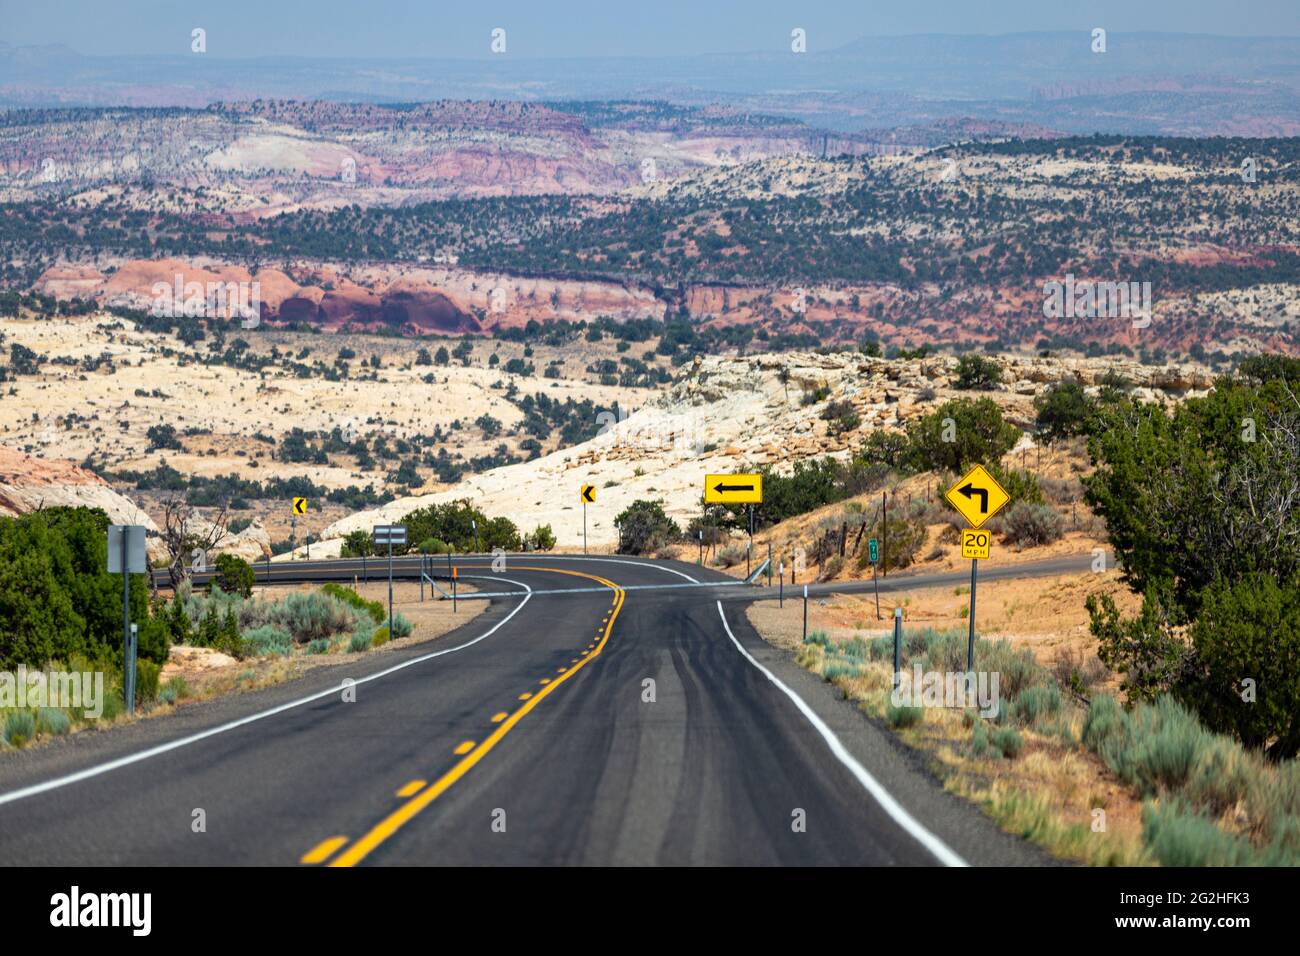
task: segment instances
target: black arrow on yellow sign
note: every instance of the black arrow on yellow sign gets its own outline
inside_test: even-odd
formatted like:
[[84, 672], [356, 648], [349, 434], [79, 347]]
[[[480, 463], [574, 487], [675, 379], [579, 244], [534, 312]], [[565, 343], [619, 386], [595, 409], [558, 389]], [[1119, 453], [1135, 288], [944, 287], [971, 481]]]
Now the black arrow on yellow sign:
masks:
[[989, 494], [987, 489], [980, 488], [976, 488], [969, 482], [957, 489], [958, 493], [969, 499], [976, 495], [981, 498], [980, 510], [982, 514], [988, 514], [988, 504]]
[[730, 484], [720, 483], [714, 486], [715, 490], [723, 493], [731, 491], [751, 491], [755, 488], [753, 484]]
[[583, 501], [589, 503], [595, 503], [595, 498], [594, 493], [596, 488], [592, 485], [583, 485], [581, 489], [581, 496]]
[[304, 497], [294, 497], [292, 505], [293, 513], [299, 515], [305, 514], [307, 505], [307, 499]]

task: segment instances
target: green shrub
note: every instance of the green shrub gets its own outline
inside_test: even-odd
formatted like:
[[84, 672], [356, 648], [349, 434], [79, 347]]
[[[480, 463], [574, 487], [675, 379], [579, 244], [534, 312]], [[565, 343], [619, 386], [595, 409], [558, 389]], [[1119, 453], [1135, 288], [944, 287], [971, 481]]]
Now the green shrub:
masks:
[[[14, 518], [0, 517], [0, 645], [0, 670], [13, 671], [20, 664], [38, 668], [53, 660], [67, 660], [74, 654], [120, 659], [122, 634], [122, 577], [106, 572], [108, 516], [101, 510], [52, 506]], [[168, 629], [163, 622], [151, 618], [147, 575], [130, 575], [129, 588], [133, 622], [139, 625], [139, 657], [160, 662], [167, 658]]]
[[308, 643], [307, 648], [307, 653], [311, 655], [320, 655], [328, 653], [330, 642], [325, 639], [315, 639]]
[[184, 678], [175, 675], [165, 683], [160, 690], [159, 695], [160, 699], [169, 704], [173, 704], [190, 695], [190, 689]]
[[1019, 436], [1019, 429], [1004, 420], [1001, 410], [992, 399], [982, 398], [974, 401], [964, 399], [947, 402], [929, 415], [910, 421], [906, 427], [908, 447], [904, 462], [915, 471], [945, 470], [960, 474], [975, 463], [996, 463], [1013, 447]]
[[112, 686], [106, 687], [101, 704], [101, 712], [98, 719], [106, 723], [114, 720], [125, 712], [125, 699], [124, 690], [121, 684], [120, 675]]
[[[359, 617], [359, 611], [347, 602], [327, 593], [315, 592], [311, 593], [292, 593], [277, 603], [266, 606], [264, 616], [265, 622], [277, 625], [288, 632], [298, 644], [306, 643], [318, 638], [329, 638], [339, 634], [354, 631]], [[365, 616], [374, 621], [374, 614], [367, 606]]]
[[1075, 435], [1082, 435], [1088, 432], [1094, 409], [1093, 403], [1087, 398], [1080, 383], [1071, 380], [1058, 382], [1052, 385], [1033, 401], [1037, 413], [1035, 428], [1045, 443], [1053, 444]]
[[[900, 510], [891, 508], [886, 521], [882, 521], [878, 515], [869, 530], [869, 537], [876, 537], [881, 543], [881, 560], [891, 570], [904, 568], [911, 565], [925, 542], [927, 531], [923, 518], [903, 515]], [[870, 554], [868, 547], [861, 547], [858, 553], [856, 564], [858, 570], [862, 571], [868, 566]]]
[[393, 620], [393, 631], [392, 638], [397, 639], [408, 637], [413, 632], [413, 626], [409, 620], [399, 613], [395, 613]]
[[233, 605], [227, 605], [214, 647], [220, 651], [241, 660], [248, 653], [243, 641]]
[[1199, 758], [1211, 743], [1211, 736], [1201, 725], [1194, 715], [1169, 697], [1162, 697], [1153, 705], [1139, 705], [1125, 717], [1128, 728], [1128, 745], [1119, 752], [1117, 764], [1114, 768], [1121, 778], [1134, 785], [1145, 796], [1155, 795], [1162, 788], [1175, 792], [1188, 782]]
[[449, 550], [447, 543], [437, 538], [430, 537], [425, 539], [419, 544], [418, 549], [421, 553], [428, 554], [446, 554]]
[[364, 529], [357, 529], [345, 535], [340, 547], [340, 557], [346, 558], [351, 557], [362, 557], [369, 556], [375, 553], [371, 532]]
[[985, 757], [990, 751], [989, 731], [986, 722], [982, 719], [975, 717], [972, 728], [971, 753], [977, 757]]
[[[502, 517], [490, 518], [477, 508], [466, 498], [455, 501], [432, 505], [409, 512], [402, 520], [407, 527], [410, 541], [424, 542], [435, 539], [445, 542], [461, 554], [479, 548], [489, 552], [496, 548], [512, 551], [521, 550], [521, 539], [518, 529], [509, 519]], [[473, 530], [476, 523], [478, 531], [478, 541]]]
[[1110, 763], [1108, 755], [1123, 745], [1127, 732], [1123, 710], [1116, 699], [1108, 694], [1099, 694], [1092, 700], [1084, 718], [1081, 735], [1084, 745], [1102, 757], [1105, 762]]
[[370, 644], [371, 647], [379, 647], [385, 644], [389, 641], [389, 630], [387, 626], [381, 626], [375, 630], [371, 637]]
[[841, 677], [856, 677], [860, 675], [861, 671], [859, 667], [853, 663], [842, 661], [834, 661], [823, 665], [822, 674], [825, 679], [832, 682]]
[[901, 728], [909, 727], [920, 723], [924, 717], [924, 708], [917, 706], [895, 706], [891, 701], [886, 704], [885, 711], [885, 719], [892, 727]]
[[1240, 866], [1250, 864], [1255, 854], [1250, 844], [1227, 833], [1213, 821], [1194, 811], [1181, 801], [1174, 800], [1167, 803], [1146, 803], [1142, 809], [1143, 841], [1161, 865], [1176, 867]]
[[1045, 718], [1056, 717], [1061, 710], [1062, 700], [1059, 689], [1053, 684], [1041, 684], [1026, 688], [1016, 699], [1016, 715], [1025, 725], [1036, 726]]
[[1004, 469], [998, 462], [988, 466], [988, 470], [1008, 494], [1013, 503], [1045, 504], [1046, 499], [1038, 478], [1030, 472], [1012, 468]]
[[214, 582], [226, 593], [239, 595], [246, 598], [251, 596], [252, 588], [255, 583], [255, 573], [253, 567], [245, 560], [232, 554], [222, 554], [216, 557]]
[[1061, 538], [1063, 531], [1062, 521], [1055, 509], [1048, 505], [1016, 501], [1011, 504], [1000, 518], [1000, 527], [1006, 543], [1018, 547], [1048, 544]]
[[161, 666], [151, 661], [137, 658], [136, 665], [136, 680], [135, 684], [136, 702], [141, 705], [154, 702], [158, 698]]
[[992, 744], [1004, 757], [1014, 759], [1022, 752], [1024, 743], [1023, 738], [1019, 732], [1013, 727], [999, 727], [993, 731], [990, 737]]
[[1002, 369], [995, 360], [974, 354], [965, 354], [958, 359], [957, 372], [952, 387], [959, 390], [989, 390], [1002, 381]]
[[1103, 695], [1094, 701], [1084, 722], [1083, 739], [1121, 779], [1135, 787], [1142, 796], [1149, 797], [1164, 792], [1178, 792], [1191, 781], [1199, 763], [1204, 759], [1222, 766], [1222, 756], [1214, 753], [1216, 746], [1214, 738], [1187, 709], [1168, 696], [1160, 697], [1154, 705], [1138, 704], [1130, 714], [1122, 713], [1113, 699]]
[[344, 602], [351, 607], [364, 612], [376, 623], [381, 623], [386, 619], [387, 613], [385, 605], [381, 602], [366, 599], [353, 589], [331, 582], [322, 586], [321, 591], [325, 594]]
[[538, 551], [551, 551], [556, 545], [556, 538], [550, 525], [547, 524], [538, 526], [529, 537], [528, 541], [532, 549]]
[[1089, 595], [1084, 603], [1090, 618], [1090, 630], [1098, 639], [1098, 659], [1106, 666], [1123, 674], [1121, 686], [1129, 701], [1153, 701], [1176, 684], [1188, 668], [1188, 647], [1168, 626], [1178, 613], [1170, 587], [1153, 584], [1144, 595], [1140, 613], [1133, 617], [1122, 617], [1112, 596], [1105, 593]]
[[293, 645], [292, 636], [282, 628], [268, 624], [253, 629], [243, 634], [244, 647], [249, 655], [257, 656], [286, 655], [290, 653]]
[[51, 707], [43, 707], [38, 710], [36, 717], [37, 730], [41, 733], [58, 736], [68, 733], [71, 728], [71, 720], [65, 712], [57, 708]]
[[[1099, 622], [1111, 631], [1097, 634], [1113, 668], [1142, 676], [1137, 691], [1150, 698], [1169, 691], [1194, 709], [1213, 729], [1234, 732], [1248, 748], [1268, 750], [1275, 761], [1300, 754], [1300, 511], [1294, 503], [1294, 476], [1300, 472], [1300, 445], [1277, 437], [1300, 434], [1300, 401], [1273, 360], [1265, 360], [1259, 377], [1246, 381], [1221, 378], [1207, 395], [1166, 407], [1122, 398], [1101, 412], [1089, 440], [1090, 455], [1098, 468], [1084, 480], [1088, 504], [1104, 520], [1126, 583], [1145, 600], [1136, 629], [1108, 611]], [[1243, 678], [1254, 678], [1260, 695], [1253, 704], [1237, 699]], [[1189, 524], [1186, 502], [1213, 502]], [[1242, 430], [1246, 422], [1258, 424], [1261, 440], [1248, 440]], [[1106, 647], [1113, 634], [1137, 638]], [[1184, 634], [1191, 637], [1191, 648], [1176, 648]]]
[[681, 528], [664, 512], [662, 500], [650, 501], [638, 499], [622, 511], [614, 520], [619, 532], [618, 553], [636, 555], [650, 554], [681, 538]]
[[806, 644], [816, 644], [828, 649], [832, 648], [832, 643], [826, 631], [818, 630], [813, 630], [806, 635], [802, 641]]
[[[1235, 735], [1247, 748], [1262, 749], [1274, 738], [1281, 738], [1275, 746], [1276, 756], [1287, 756], [1300, 734], [1300, 581], [1283, 585], [1268, 574], [1250, 573], [1231, 584], [1219, 580], [1205, 590], [1199, 615], [1188, 633], [1195, 652], [1195, 664], [1176, 692], [1179, 699], [1195, 709], [1210, 729]], [[1253, 700], [1242, 700], [1243, 677], [1253, 678], [1256, 693]]]
[[36, 731], [36, 720], [32, 713], [26, 710], [17, 710], [11, 712], [6, 716], [4, 726], [4, 738], [13, 747], [20, 748], [34, 738]]
[[351, 638], [348, 647], [349, 653], [355, 653], [367, 650], [371, 645], [371, 635], [362, 633], [354, 633]]
[[1201, 750], [1186, 783], [1185, 792], [1190, 802], [1196, 807], [1206, 809], [1216, 817], [1235, 807], [1250, 794], [1252, 787], [1262, 782], [1264, 774], [1251, 755], [1227, 737], [1212, 737]]

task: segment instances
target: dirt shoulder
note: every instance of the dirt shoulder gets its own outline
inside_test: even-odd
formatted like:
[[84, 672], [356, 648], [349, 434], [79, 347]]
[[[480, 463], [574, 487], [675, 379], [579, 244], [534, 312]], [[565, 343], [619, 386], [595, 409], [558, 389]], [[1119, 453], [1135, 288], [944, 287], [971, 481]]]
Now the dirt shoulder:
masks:
[[[904, 608], [903, 670], [926, 652], [917, 648], [925, 633], [966, 632], [969, 589], [930, 587], [882, 595], [880, 622], [872, 594], [837, 595], [809, 600], [807, 642], [803, 637], [803, 601], [760, 601], [747, 608], [748, 620], [765, 641], [789, 653], [799, 665], [835, 685], [867, 719], [893, 733], [899, 741], [918, 755], [948, 791], [975, 803], [1007, 832], [1031, 839], [1058, 858], [1098, 865], [1143, 865], [1151, 862], [1142, 845], [1141, 801], [1079, 743], [1084, 711], [1080, 701], [1066, 693], [1049, 719], [1005, 726], [960, 706], [927, 706], [909, 714], [890, 703], [893, 679], [891, 654], [862, 653], [874, 642], [889, 642], [894, 606]], [[1087, 674], [1089, 693], [1113, 687], [1116, 679], [1097, 662], [1083, 604], [1085, 594], [1103, 590], [1120, 600], [1128, 594], [1114, 572], [981, 584], [977, 593], [977, 670], [989, 644], [1004, 640], [1009, 647], [1000, 656], [1026, 651], [1042, 666], [1044, 679], [1074, 671]]]

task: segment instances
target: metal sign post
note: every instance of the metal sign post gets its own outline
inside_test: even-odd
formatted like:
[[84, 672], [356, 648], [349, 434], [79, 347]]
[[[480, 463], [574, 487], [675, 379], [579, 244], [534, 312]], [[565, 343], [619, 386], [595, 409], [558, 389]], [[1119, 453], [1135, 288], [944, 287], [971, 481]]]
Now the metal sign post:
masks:
[[978, 558], [972, 558], [971, 573], [969, 623], [967, 669], [968, 674], [973, 671], [973, 657], [975, 637], [975, 614], [977, 573]]
[[375, 545], [386, 545], [388, 560], [388, 631], [389, 639], [393, 639], [393, 545], [407, 545], [407, 530], [405, 526], [397, 525], [380, 525], [374, 527], [372, 536]]
[[135, 684], [133, 627], [130, 622], [129, 600], [130, 596], [130, 573], [144, 573], [148, 571], [145, 543], [146, 528], [139, 525], [113, 525], [108, 528], [107, 539], [107, 573], [121, 573], [123, 578], [123, 679], [125, 703], [128, 715], [134, 713], [134, 690]]
[[134, 624], [129, 624], [127, 646], [124, 665], [124, 695], [127, 705], [128, 714], [133, 714], [136, 696], [137, 670], [136, 664], [138, 651], [138, 626]]
[[902, 607], [896, 607], [894, 611], [894, 668], [893, 687], [898, 688], [900, 679], [901, 663], [902, 617]]
[[749, 578], [752, 553], [754, 524], [754, 519], [753, 504], [747, 506], [748, 514], [748, 540], [746, 556], [746, 578]]
[[808, 586], [806, 583], [803, 588], [803, 639], [806, 644], [807, 638], [807, 627], [808, 605]]
[[131, 655], [132, 646], [129, 607], [129, 580], [130, 558], [128, 552], [128, 544], [129, 534], [123, 533], [121, 537], [120, 556], [123, 585], [123, 602], [124, 652], [123, 677], [125, 702], [128, 715], [133, 715], [135, 698], [133, 691], [134, 676]]
[[971, 577], [968, 640], [967, 673], [973, 675], [973, 660], [975, 637], [977, 570], [979, 557], [988, 558], [991, 550], [991, 535], [981, 529], [984, 524], [1010, 502], [1010, 496], [992, 474], [978, 463], [945, 492], [945, 497], [952, 506], [965, 517], [972, 527], [963, 531], [961, 544], [963, 557], [971, 557]]
[[582, 504], [583, 514], [583, 553], [587, 555], [587, 504], [596, 502], [596, 489], [594, 485], [587, 485], [585, 484], [580, 487], [580, 499]]

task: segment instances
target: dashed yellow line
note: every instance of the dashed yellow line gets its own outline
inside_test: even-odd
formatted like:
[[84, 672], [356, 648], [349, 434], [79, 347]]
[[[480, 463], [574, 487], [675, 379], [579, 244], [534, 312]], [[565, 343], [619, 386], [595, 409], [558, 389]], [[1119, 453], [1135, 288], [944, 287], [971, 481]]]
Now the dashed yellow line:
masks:
[[491, 721], [494, 723], [499, 723], [507, 718], [508, 715], [507, 712], [502, 711], [497, 713], [492, 716]]
[[320, 863], [329, 858], [338, 848], [347, 843], [347, 838], [343, 836], [336, 836], [323, 841], [311, 850], [300, 859], [302, 864], [315, 864]]
[[467, 740], [458, 745], [454, 750], [455, 755], [463, 755], [469, 753], [475, 747], [475, 742]]
[[426, 781], [418, 779], [410, 781], [396, 792], [396, 795], [403, 798], [411, 796], [418, 792], [426, 785]]
[[[504, 719], [488, 738], [476, 745], [468, 741], [457, 748], [458, 755], [467, 744], [470, 749], [454, 767], [432, 784], [413, 796], [330, 862], [329, 867], [351, 867], [358, 863], [445, 792], [471, 769], [521, 720], [546, 696], [578, 672], [604, 649], [625, 598], [625, 592], [610, 580], [586, 573], [553, 568], [533, 568], [588, 578], [610, 587], [615, 593], [611, 614], [597, 645], [571, 669], [563, 669], [560, 677], [541, 679], [542, 689], [527, 698], [517, 710]], [[334, 844], [321, 859], [326, 859], [341, 844]], [[325, 843], [311, 852], [318, 853]]]

